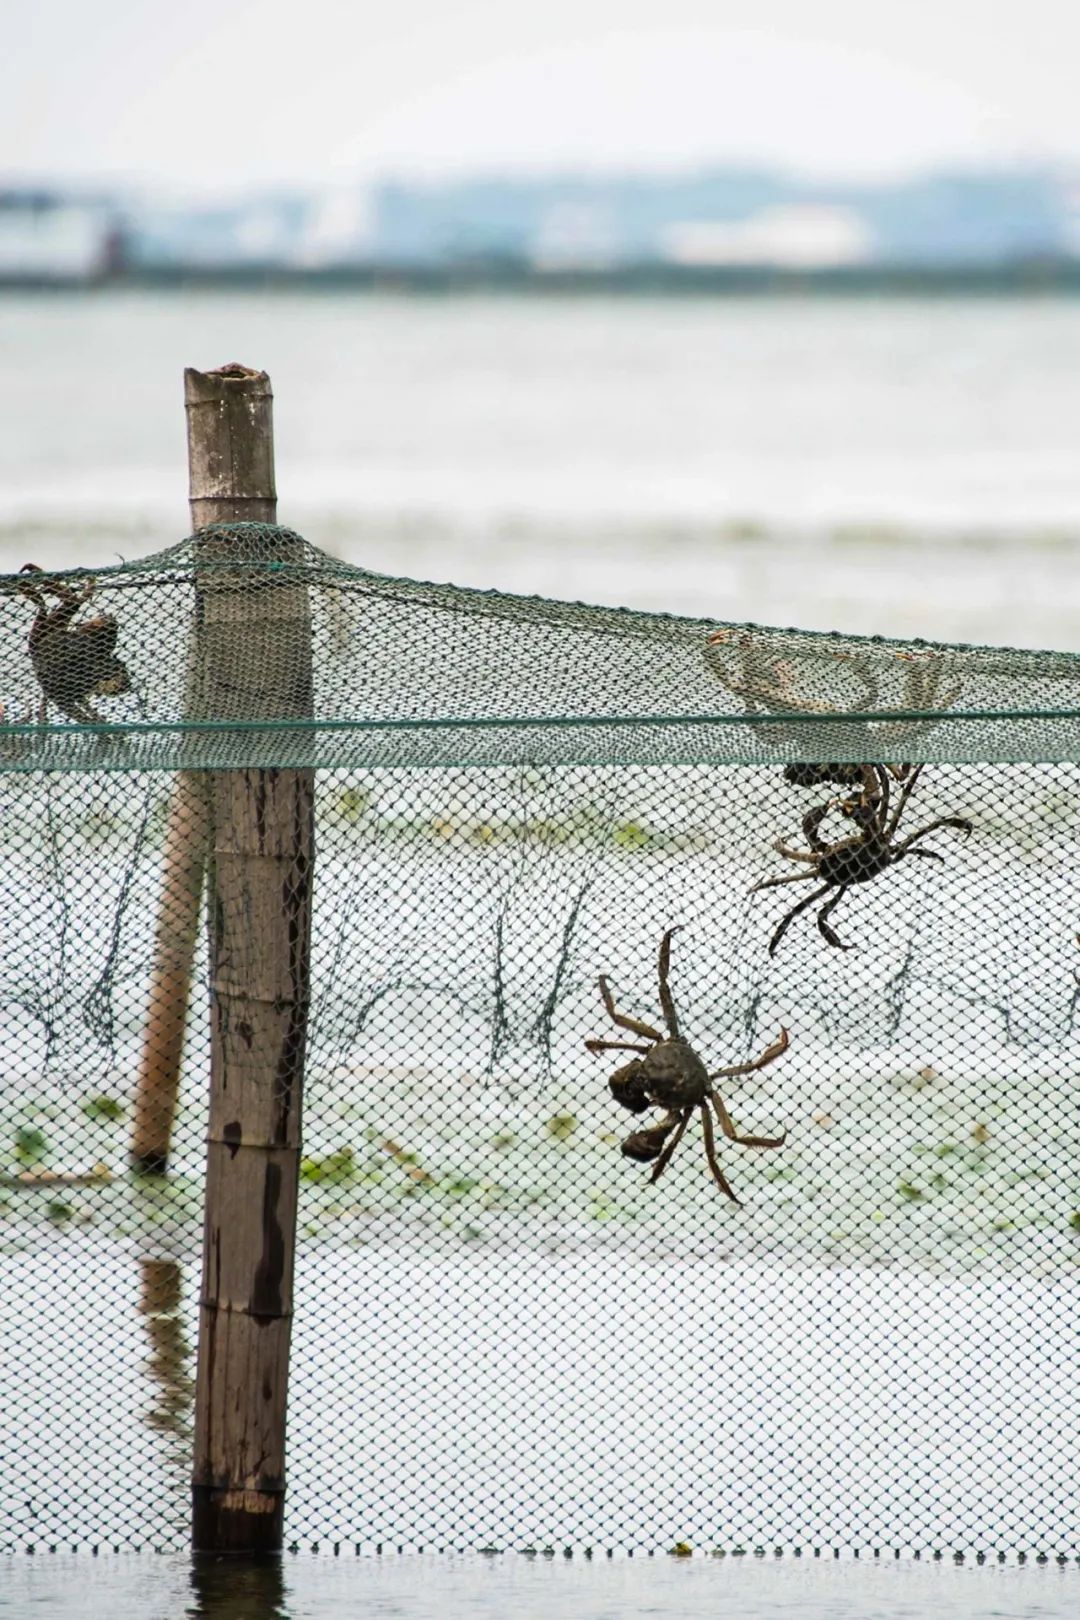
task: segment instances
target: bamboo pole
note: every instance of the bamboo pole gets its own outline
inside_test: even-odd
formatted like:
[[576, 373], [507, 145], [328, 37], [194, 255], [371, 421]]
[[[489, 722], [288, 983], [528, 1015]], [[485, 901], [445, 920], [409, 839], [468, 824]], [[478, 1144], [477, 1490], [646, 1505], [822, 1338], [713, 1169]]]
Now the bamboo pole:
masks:
[[[284, 1446], [303, 1075], [310, 993], [310, 940], [314, 842], [312, 769], [241, 768], [207, 773], [211, 833], [208, 890], [211, 1026], [211, 1076], [193, 1476], [193, 1544], [196, 1551], [256, 1553], [281, 1549], [285, 1475]], [[271, 543], [207, 536], [197, 558], [196, 712], [238, 722], [310, 719], [313, 714], [310, 611], [306, 587], [288, 575], [258, 579], [229, 563], [302, 561], [295, 538], [281, 535]], [[262, 393], [234, 413], [227, 377], [187, 372], [188, 407], [209, 406], [231, 416], [231, 456], [253, 472], [261, 457], [266, 488], [273, 488], [269, 381], [262, 377]]]
[[[179, 773], [170, 802], [164, 840], [162, 891], [158, 908], [148, 1021], [134, 1105], [130, 1153], [133, 1165], [144, 1172], [164, 1172], [167, 1164], [177, 1099], [208, 842], [208, 811], [204, 780], [199, 772]], [[209, 524], [246, 519], [276, 521], [270, 390], [265, 374], [233, 363], [205, 375], [216, 381], [198, 389], [185, 380], [188, 450], [190, 520], [194, 532]], [[194, 670], [189, 664], [187, 687], [190, 710]]]

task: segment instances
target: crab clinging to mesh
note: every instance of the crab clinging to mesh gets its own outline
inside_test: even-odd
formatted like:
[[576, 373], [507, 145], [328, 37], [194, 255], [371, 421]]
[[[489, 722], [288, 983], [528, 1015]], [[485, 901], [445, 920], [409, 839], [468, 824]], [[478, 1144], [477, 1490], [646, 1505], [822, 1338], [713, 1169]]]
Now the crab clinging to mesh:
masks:
[[718, 1164], [710, 1104], [724, 1134], [730, 1141], [749, 1146], [778, 1149], [786, 1141], [786, 1131], [778, 1137], [740, 1136], [713, 1082], [762, 1069], [783, 1054], [789, 1045], [788, 1031], [782, 1027], [778, 1039], [756, 1060], [723, 1068], [710, 1074], [701, 1059], [681, 1035], [669, 983], [670, 949], [674, 928], [664, 933], [659, 952], [659, 993], [667, 1034], [617, 1010], [606, 977], [600, 977], [599, 986], [604, 1006], [613, 1023], [647, 1043], [592, 1038], [584, 1043], [592, 1054], [624, 1049], [638, 1055], [611, 1075], [608, 1085], [616, 1101], [632, 1113], [641, 1114], [654, 1107], [665, 1110], [658, 1123], [632, 1132], [622, 1144], [621, 1153], [636, 1160], [655, 1163], [650, 1180], [655, 1183], [669, 1163], [696, 1108], [700, 1111], [707, 1162], [717, 1185], [733, 1202], [740, 1203]]
[[[81, 724], [103, 725], [104, 719], [87, 700], [93, 696], [117, 696], [132, 690], [127, 667], [115, 652], [119, 626], [114, 616], [105, 614], [77, 623], [72, 622], [94, 594], [94, 581], [88, 580], [79, 592], [63, 580], [52, 578], [38, 582], [34, 577], [43, 571], [29, 562], [21, 571], [32, 576], [16, 588], [38, 608], [29, 632], [28, 647], [32, 666], [43, 694], [42, 721], [44, 725], [46, 701], [51, 700], [63, 713]], [[47, 598], [55, 598], [57, 606], [49, 608]]]
[[[801, 826], [809, 848], [801, 851], [777, 840], [772, 847], [787, 860], [804, 864], [810, 869], [757, 882], [750, 893], [801, 882], [819, 881], [821, 885], [790, 909], [773, 932], [767, 952], [773, 956], [793, 919], [818, 901], [825, 900], [817, 917], [818, 929], [829, 946], [845, 950], [850, 948], [838, 936], [827, 920], [852, 884], [867, 882], [908, 856], [944, 861], [940, 852], [916, 847], [927, 834], [946, 827], [968, 835], [974, 830], [971, 820], [957, 816], [939, 817], [901, 839], [897, 837], [899, 823], [922, 770], [922, 764], [888, 767], [879, 763], [855, 767], [823, 765], [824, 780], [843, 781], [842, 771], [852, 770], [861, 776], [861, 791], [849, 798], [830, 800], [806, 813]], [[826, 817], [835, 810], [844, 816], [857, 830], [850, 836], [829, 841], [819, 831]], [[890, 809], [890, 775], [902, 784], [894, 808]]]
[[[761, 730], [763, 736], [805, 744], [809, 734], [806, 725], [793, 723], [788, 718], [838, 717], [851, 742], [861, 737], [868, 745], [863, 757], [902, 756], [907, 742], [928, 732], [945, 720], [964, 691], [961, 663], [948, 648], [924, 647], [897, 649], [820, 642], [814, 651], [785, 633], [729, 625], [706, 636], [705, 665], [740, 702], [746, 716], [777, 717]], [[787, 779], [798, 783], [812, 767], [800, 767]], [[850, 772], [858, 767], [840, 765], [830, 769]], [[840, 785], [858, 785], [853, 776]], [[816, 780], [839, 780], [831, 775]]]

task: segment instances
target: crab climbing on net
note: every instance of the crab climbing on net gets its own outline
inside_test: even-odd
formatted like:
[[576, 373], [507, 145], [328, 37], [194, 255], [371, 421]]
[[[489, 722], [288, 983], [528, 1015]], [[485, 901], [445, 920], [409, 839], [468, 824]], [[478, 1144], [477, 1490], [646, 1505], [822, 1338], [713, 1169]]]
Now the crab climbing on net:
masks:
[[[128, 669], [115, 652], [119, 625], [113, 615], [103, 614], [77, 624], [73, 622], [94, 594], [94, 581], [88, 580], [79, 592], [62, 580], [51, 578], [39, 582], [33, 577], [43, 572], [34, 564], [25, 564], [22, 572], [32, 576], [16, 588], [33, 602], [38, 611], [30, 627], [28, 646], [31, 663], [44, 697], [41, 719], [45, 722], [45, 705], [49, 699], [67, 716], [81, 724], [103, 725], [104, 719], [87, 700], [92, 696], [117, 696], [132, 690]], [[47, 597], [55, 598], [57, 606], [49, 608]]]
[[[833, 799], [810, 810], [801, 822], [808, 850], [793, 849], [779, 840], [772, 846], [788, 860], [807, 864], [811, 870], [763, 880], [752, 886], [751, 892], [820, 879], [822, 885], [800, 901], [781, 920], [770, 939], [769, 956], [773, 956], [793, 919], [832, 892], [817, 916], [818, 929], [830, 947], [850, 949], [838, 936], [827, 920], [851, 885], [870, 880], [910, 855], [942, 862], [943, 854], [916, 847], [921, 839], [940, 828], [953, 828], [968, 836], [974, 828], [969, 819], [953, 816], [939, 817], [899, 841], [896, 836], [901, 818], [923, 766], [888, 767], [879, 763], [859, 766], [861, 790], [850, 799]], [[820, 826], [831, 810], [837, 810], [857, 828], [851, 836], [829, 842], [821, 836]], [[896, 777], [898, 770], [902, 772], [895, 808], [890, 808], [890, 776]]]
[[654, 1107], [665, 1110], [660, 1122], [632, 1132], [622, 1144], [621, 1153], [635, 1160], [655, 1163], [650, 1180], [655, 1183], [667, 1167], [696, 1109], [700, 1111], [707, 1163], [718, 1188], [733, 1202], [740, 1203], [718, 1164], [710, 1105], [725, 1136], [733, 1142], [751, 1147], [780, 1148], [786, 1140], [786, 1131], [777, 1138], [740, 1135], [713, 1082], [761, 1070], [788, 1050], [789, 1034], [783, 1027], [776, 1041], [754, 1061], [727, 1067], [711, 1073], [681, 1034], [669, 983], [670, 949], [674, 928], [664, 933], [659, 952], [659, 994], [667, 1034], [617, 1010], [606, 977], [600, 977], [599, 986], [605, 1009], [615, 1026], [639, 1037], [639, 1042], [597, 1039], [586, 1040], [586, 1047], [593, 1055], [616, 1049], [638, 1054], [610, 1077], [609, 1086], [615, 1100], [632, 1113], [641, 1114]]
[[[804, 744], [807, 738], [806, 725], [786, 723], [784, 717], [820, 718], [839, 717], [852, 741], [857, 735], [872, 746], [863, 757], [902, 752], [905, 743], [939, 726], [962, 695], [965, 683], [958, 676], [955, 660], [946, 649], [923, 647], [893, 650], [824, 644], [814, 652], [787, 633], [728, 626], [707, 635], [704, 656], [707, 667], [741, 703], [746, 716], [773, 716], [777, 722], [762, 727], [762, 736]], [[859, 767], [839, 766], [833, 769], [850, 770]]]

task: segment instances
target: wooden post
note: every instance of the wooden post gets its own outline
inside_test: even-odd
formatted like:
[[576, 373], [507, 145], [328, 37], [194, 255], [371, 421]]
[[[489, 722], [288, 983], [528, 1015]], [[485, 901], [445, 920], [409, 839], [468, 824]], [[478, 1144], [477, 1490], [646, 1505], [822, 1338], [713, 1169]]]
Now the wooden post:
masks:
[[[170, 803], [164, 839], [162, 890], [158, 909], [147, 1029], [134, 1106], [130, 1150], [133, 1166], [145, 1172], [166, 1170], [177, 1101], [199, 914], [208, 846], [208, 807], [202, 774], [186, 771], [178, 776]], [[214, 523], [245, 519], [274, 522], [276, 518], [272, 431], [272, 398], [266, 374], [233, 363], [206, 375], [216, 382], [200, 387], [190, 380], [201, 375], [189, 370], [185, 379], [187, 421], [190, 519], [193, 531]], [[186, 700], [191, 708], [194, 671], [189, 663]]]
[[163, 852], [163, 879], [156, 924], [154, 962], [146, 1033], [134, 1104], [130, 1154], [133, 1167], [144, 1172], [166, 1171], [177, 1101], [207, 847], [207, 811], [204, 786], [196, 772], [179, 773], [169, 805]]
[[[285, 1475], [284, 1444], [304, 1057], [308, 1019], [313, 862], [313, 770], [244, 768], [207, 773], [211, 833], [208, 884], [211, 1020], [211, 1078], [193, 1476], [193, 1543], [196, 1551], [256, 1553], [281, 1548]], [[288, 575], [253, 578], [251, 568], [230, 571], [230, 563], [302, 561], [295, 540], [283, 534], [271, 541], [208, 535], [196, 559], [198, 610], [196, 713], [239, 722], [310, 719], [313, 715], [310, 612], [306, 586]], [[258, 393], [234, 392], [229, 374], [186, 372], [189, 412], [207, 409], [228, 421], [229, 456], [207, 470], [244, 468], [244, 477], [273, 490], [270, 381], [260, 375]]]

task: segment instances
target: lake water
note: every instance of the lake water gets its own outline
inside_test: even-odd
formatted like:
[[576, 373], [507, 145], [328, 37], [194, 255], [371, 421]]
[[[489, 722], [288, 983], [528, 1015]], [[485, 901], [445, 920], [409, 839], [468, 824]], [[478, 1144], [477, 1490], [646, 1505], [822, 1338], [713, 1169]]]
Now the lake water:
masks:
[[[933, 889], [920, 946], [932, 971], [912, 998], [916, 1040], [843, 1059], [805, 1030], [785, 1077], [754, 1093], [793, 1130], [784, 1175], [806, 1175], [797, 1217], [774, 1167], [742, 1155], [737, 1172], [757, 1210], [718, 1243], [715, 1193], [681, 1160], [659, 1207], [612, 1151], [610, 1109], [580, 1057], [580, 1026], [595, 1015], [594, 981], [582, 979], [561, 1037], [584, 1078], [521, 1098], [469, 1080], [489, 1026], [432, 997], [444, 1069], [430, 1069], [429, 1026], [412, 1021], [418, 1051], [404, 1053], [393, 997], [380, 1001], [348, 1068], [312, 1091], [308, 1149], [318, 1167], [348, 1144], [356, 1167], [307, 1185], [298, 1300], [290, 1515], [298, 1541], [371, 1530], [467, 1547], [496, 1534], [621, 1542], [692, 1538], [694, 1559], [445, 1558], [301, 1557], [256, 1589], [166, 1556], [107, 1557], [107, 1544], [182, 1546], [198, 1267], [197, 1174], [162, 1193], [115, 1180], [53, 1198], [23, 1192], [0, 1261], [0, 1385], [40, 1429], [17, 1427], [5, 1484], [19, 1555], [0, 1565], [0, 1613], [325, 1617], [363, 1605], [378, 1614], [607, 1614], [1056, 1615], [1076, 1604], [1076, 1568], [971, 1569], [976, 1548], [1076, 1548], [1080, 1527], [1067, 1487], [1077, 1416], [1075, 1172], [1062, 1019], [1072, 1020], [1071, 887], [1029, 852], [1039, 950], [1016, 962], [993, 877], [1002, 820], [975, 855], [949, 850], [954, 889]], [[238, 360], [267, 367], [275, 385], [280, 514], [315, 543], [374, 570], [740, 620], [1080, 649], [1080, 301], [398, 300], [344, 294], [108, 294], [0, 299], [0, 562], [100, 566], [166, 545], [187, 530], [182, 367]], [[642, 963], [618, 968], [648, 998], [659, 917], [701, 875], [646, 848], [643, 876], [618, 852], [582, 919], [590, 962], [618, 961], [612, 929], [648, 891]], [[719, 1533], [751, 1545], [766, 1526], [791, 1543], [808, 1526], [828, 1538], [968, 1549], [969, 1567], [704, 1558]], [[59, 1139], [67, 1110], [82, 1122], [88, 1163], [122, 1161], [126, 1121], [86, 1123], [79, 1057], [22, 1125]], [[61, 1040], [75, 1040], [101, 928], [82, 915], [105, 903], [81, 878], [70, 883], [72, 983], [50, 987]], [[425, 906], [426, 845], [411, 877], [396, 846], [389, 858], [408, 891], [421, 990], [473, 878]], [[939, 1013], [937, 942], [964, 916], [963, 970], [1006, 985], [999, 998]], [[356, 903], [350, 948], [321, 1017], [348, 1022], [381, 933], [379, 914]], [[841, 1020], [855, 1003], [834, 962], [792, 951], [782, 970]], [[23, 886], [9, 970], [48, 948], [56, 917]], [[126, 1099], [145, 959], [134, 952], [117, 1070], [92, 1079]], [[902, 948], [885, 900], [854, 973], [863, 992]], [[506, 975], [536, 947], [535, 904], [525, 871]], [[182, 1145], [197, 1172], [202, 1133], [194, 1063]], [[706, 984], [715, 943], [703, 929], [681, 972]], [[420, 1192], [385, 1147], [419, 1149]], [[101, 1534], [102, 1557], [41, 1550]], [[813, 1253], [798, 1257], [788, 1239], [810, 1208]], [[33, 1062], [4, 1100], [21, 1110], [40, 1071]], [[1073, 836], [1048, 796], [1043, 841]], [[538, 1163], [567, 1202], [548, 1217]], [[547, 1129], [569, 1107], [580, 1126], [564, 1143]], [[625, 1199], [643, 1218], [631, 1268]], [[1020, 1047], [1005, 1048], [999, 1002], [1010, 1007]], [[484, 1131], [483, 1173], [461, 1156]], [[34, 1008], [18, 1002], [25, 1057]], [[997, 923], [980, 934], [989, 883]], [[394, 1406], [404, 1377], [419, 1398]], [[5, 837], [23, 829], [13, 798]], [[990, 1117], [989, 1146], [970, 1139]]]
[[579, 1620], [625, 1620], [626, 1616], [674, 1615], [690, 1620], [918, 1620], [931, 1613], [945, 1620], [1058, 1620], [1074, 1611], [1080, 1588], [1076, 1567], [955, 1567], [951, 1564], [835, 1563], [830, 1559], [743, 1560], [607, 1559], [436, 1557], [334, 1557], [329, 1548], [323, 1557], [286, 1558], [282, 1564], [240, 1570], [217, 1561], [103, 1556], [28, 1558], [0, 1563], [0, 1612], [24, 1620], [59, 1620], [60, 1616], [108, 1614], [114, 1620], [341, 1620], [361, 1614], [376, 1620], [428, 1620], [436, 1614], [449, 1620], [543, 1620], [562, 1611]]
[[377, 571], [764, 623], [1071, 648], [1079, 647], [1080, 539], [1080, 300], [407, 298], [240, 292], [0, 297], [0, 562], [103, 564], [177, 539], [187, 528], [182, 367], [238, 360], [267, 368], [275, 389], [280, 515], [316, 543]]

